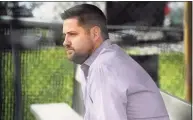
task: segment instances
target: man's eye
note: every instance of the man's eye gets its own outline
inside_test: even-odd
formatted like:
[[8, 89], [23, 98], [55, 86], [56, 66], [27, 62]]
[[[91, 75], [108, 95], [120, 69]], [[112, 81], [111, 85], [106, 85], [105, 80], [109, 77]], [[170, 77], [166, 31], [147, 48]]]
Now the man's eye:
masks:
[[78, 34], [75, 33], [69, 33], [69, 35], [74, 36]]

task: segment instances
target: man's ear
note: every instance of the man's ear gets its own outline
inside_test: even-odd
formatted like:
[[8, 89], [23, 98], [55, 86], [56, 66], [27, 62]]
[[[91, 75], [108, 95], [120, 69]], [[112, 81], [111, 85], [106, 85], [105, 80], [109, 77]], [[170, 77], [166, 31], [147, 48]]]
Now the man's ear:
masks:
[[92, 27], [90, 32], [91, 34], [92, 39], [94, 40], [98, 40], [100, 38], [101, 34], [101, 29], [97, 26], [93, 26], [95, 27]]

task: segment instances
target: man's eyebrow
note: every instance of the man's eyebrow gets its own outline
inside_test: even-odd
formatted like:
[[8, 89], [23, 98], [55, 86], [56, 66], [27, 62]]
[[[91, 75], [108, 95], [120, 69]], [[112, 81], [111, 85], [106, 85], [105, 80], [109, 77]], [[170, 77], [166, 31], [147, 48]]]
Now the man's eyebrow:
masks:
[[70, 32], [62, 33], [65, 35], [69, 33], [78, 33], [75, 31], [68, 31]]
[[75, 31], [70, 31], [63, 34], [74, 33], [78, 33]]

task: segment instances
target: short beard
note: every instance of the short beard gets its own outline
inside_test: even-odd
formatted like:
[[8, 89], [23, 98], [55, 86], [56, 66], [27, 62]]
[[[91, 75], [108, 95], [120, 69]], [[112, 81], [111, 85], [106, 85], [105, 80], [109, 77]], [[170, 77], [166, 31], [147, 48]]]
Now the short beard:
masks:
[[74, 55], [70, 60], [76, 64], [83, 64], [86, 60], [87, 58], [88, 60], [89, 54], [83, 55], [84, 54], [80, 55], [82, 54], [77, 54], [75, 53]]

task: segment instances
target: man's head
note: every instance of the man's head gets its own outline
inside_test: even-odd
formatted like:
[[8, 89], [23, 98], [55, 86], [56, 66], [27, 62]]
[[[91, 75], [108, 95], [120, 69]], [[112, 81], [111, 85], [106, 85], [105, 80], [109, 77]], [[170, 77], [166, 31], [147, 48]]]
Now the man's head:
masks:
[[63, 24], [63, 33], [65, 37], [65, 39], [63, 44], [65, 47], [67, 51], [67, 57], [72, 61], [77, 64], [82, 64], [92, 53], [103, 41], [104, 40], [108, 39], [108, 31], [106, 25], [106, 18], [102, 11], [97, 7], [93, 5], [86, 4], [82, 4], [73, 7], [65, 11], [61, 16], [64, 21]]

